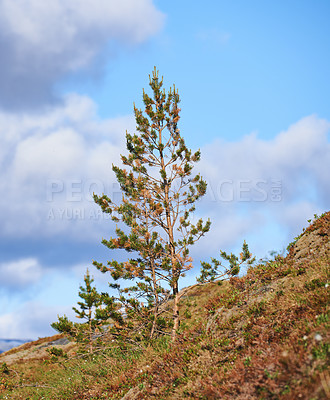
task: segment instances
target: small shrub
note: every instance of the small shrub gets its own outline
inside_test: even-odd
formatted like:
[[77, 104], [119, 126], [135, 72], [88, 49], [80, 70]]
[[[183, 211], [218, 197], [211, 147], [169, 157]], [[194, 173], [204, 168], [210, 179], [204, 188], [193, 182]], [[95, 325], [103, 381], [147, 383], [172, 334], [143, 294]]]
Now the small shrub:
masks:
[[266, 309], [266, 302], [263, 300], [258, 303], [251, 305], [247, 311], [247, 315], [252, 316], [250, 315], [258, 316], [262, 315]]
[[315, 290], [317, 288], [323, 287], [325, 286], [325, 282], [322, 281], [318, 278], [316, 278], [309, 282], [306, 282], [304, 285], [304, 287], [308, 290]]
[[319, 325], [324, 323], [328, 323], [329, 319], [328, 314], [323, 314], [323, 313], [317, 316], [317, 325]]
[[315, 359], [326, 359], [328, 356], [330, 351], [330, 347], [329, 343], [322, 343], [318, 346], [313, 348], [312, 350], [312, 354]]
[[306, 273], [306, 267], [299, 267], [297, 270], [296, 275], [297, 273], [297, 276], [301, 275], [305, 273]]
[[251, 365], [251, 360], [252, 360], [250, 356], [249, 356], [245, 357], [245, 358], [243, 362], [244, 366], [248, 367], [249, 366]]
[[7, 364], [5, 362], [3, 363], [2, 364], [0, 368], [0, 372], [3, 374], [9, 375], [10, 372]]
[[65, 352], [64, 354], [63, 349], [56, 347], [50, 347], [52, 348], [45, 350], [50, 354], [58, 357], [63, 356], [64, 356]]

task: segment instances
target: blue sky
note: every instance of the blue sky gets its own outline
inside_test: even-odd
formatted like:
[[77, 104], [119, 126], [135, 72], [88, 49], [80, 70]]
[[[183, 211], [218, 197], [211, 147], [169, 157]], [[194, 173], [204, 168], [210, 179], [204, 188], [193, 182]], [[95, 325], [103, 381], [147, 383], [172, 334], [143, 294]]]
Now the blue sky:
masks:
[[156, 65], [168, 89], [174, 82], [181, 96], [181, 132], [189, 146], [202, 151], [202, 159], [197, 168], [208, 182], [208, 192], [197, 208], [195, 217], [211, 217], [212, 230], [192, 251], [195, 268], [181, 285], [193, 284], [199, 269], [199, 260], [218, 256], [219, 250], [236, 251], [245, 238], [259, 258], [271, 250], [281, 251], [306, 224], [308, 219], [329, 209], [330, 125], [328, 64], [330, 51], [329, 2], [325, 0], [284, 2], [244, 1], [165, 2], [146, 0], [122, 0], [119, 5], [113, 0], [86, 0], [42, 2], [35, 0], [0, 0], [0, 50], [3, 58], [0, 67], [0, 276], [0, 338], [32, 339], [54, 333], [49, 325], [60, 314], [73, 315], [71, 308], [75, 303], [84, 272], [89, 267], [101, 291], [107, 288], [108, 277], [95, 270], [90, 262], [125, 257], [123, 253], [109, 251], [100, 244], [102, 237], [110, 236], [114, 229], [112, 223], [104, 218], [91, 200], [91, 192], [120, 196], [110, 165], [119, 163], [119, 154], [125, 152], [125, 131], [134, 132], [133, 101], [140, 107], [142, 88], [148, 89], [148, 75]]

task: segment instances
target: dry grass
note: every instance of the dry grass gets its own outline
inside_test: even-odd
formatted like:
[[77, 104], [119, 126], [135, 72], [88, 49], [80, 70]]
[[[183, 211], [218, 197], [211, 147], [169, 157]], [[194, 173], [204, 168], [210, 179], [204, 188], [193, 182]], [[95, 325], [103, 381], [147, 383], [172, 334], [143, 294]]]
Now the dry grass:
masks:
[[326, 213], [306, 230], [291, 248], [288, 256], [284, 258], [278, 256], [273, 260], [250, 269], [244, 278], [234, 278], [220, 285], [215, 284], [197, 285], [185, 290], [181, 298], [180, 311], [183, 318], [177, 343], [171, 346], [167, 338], [160, 338], [142, 351], [133, 350], [119, 351], [109, 346], [93, 357], [77, 358], [70, 352], [68, 358], [60, 357], [52, 360], [49, 354], [46, 360], [31, 360], [27, 362], [11, 364], [0, 372], [0, 399], [119, 399], [130, 400], [154, 399], [307, 399], [312, 400], [329, 398], [330, 393], [329, 362], [329, 265], [330, 213]]

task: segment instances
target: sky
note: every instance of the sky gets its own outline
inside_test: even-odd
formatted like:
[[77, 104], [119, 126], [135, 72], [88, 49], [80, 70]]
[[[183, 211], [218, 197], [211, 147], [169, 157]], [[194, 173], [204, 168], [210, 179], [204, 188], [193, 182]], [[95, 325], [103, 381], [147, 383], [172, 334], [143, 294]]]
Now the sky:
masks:
[[180, 131], [189, 148], [201, 150], [202, 158], [195, 168], [208, 183], [208, 192], [197, 205], [193, 218], [211, 218], [211, 231], [191, 249], [195, 267], [181, 283], [181, 287], [195, 283], [200, 269], [200, 261], [219, 256], [219, 250], [238, 252], [244, 238], [257, 258], [266, 257], [271, 250], [282, 252], [313, 216], [329, 210], [330, 196], [329, 174], [330, 168], [330, 85], [329, 74], [330, 52], [329, 0], [300, 0], [268, 2], [257, 0], [210, 1], [201, 2], [146, 0], [79, 0], [46, 2], [39, 0], [0, 0], [0, 339], [31, 339], [56, 334], [50, 326], [63, 313], [72, 318], [85, 271], [88, 267], [99, 290], [106, 290], [110, 277], [96, 270], [91, 261], [124, 260], [126, 255], [118, 250], [112, 252], [101, 244], [101, 240], [114, 234], [114, 225], [92, 200], [93, 192], [120, 199], [120, 190], [110, 166], [120, 164], [120, 154], [125, 154], [125, 132], [135, 133], [133, 103], [142, 107], [142, 89], [148, 90], [149, 76], [155, 65], [164, 79], [165, 89], [175, 84], [181, 97]]

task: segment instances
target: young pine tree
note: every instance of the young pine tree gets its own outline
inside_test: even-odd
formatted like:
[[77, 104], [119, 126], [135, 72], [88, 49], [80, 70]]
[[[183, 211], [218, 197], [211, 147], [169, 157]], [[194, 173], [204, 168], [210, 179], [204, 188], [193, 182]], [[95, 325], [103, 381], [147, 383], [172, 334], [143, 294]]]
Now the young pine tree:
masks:
[[196, 280], [200, 283], [214, 282], [217, 281], [224, 280], [239, 274], [241, 267], [245, 262], [246, 266], [251, 266], [255, 261], [255, 257], [253, 257], [249, 250], [248, 246], [245, 239], [242, 246], [242, 251], [238, 257], [232, 253], [228, 254], [225, 252], [220, 250], [220, 255], [224, 260], [229, 262], [229, 265], [223, 265], [221, 261], [220, 261], [215, 258], [211, 258], [212, 264], [205, 262], [201, 262], [202, 267], [201, 274]]
[[122, 279], [136, 280], [137, 284], [131, 288], [125, 289], [128, 294], [136, 294], [131, 304], [141, 299], [147, 299], [152, 324], [150, 334], [151, 338], [157, 329], [157, 319], [161, 313], [160, 306], [167, 297], [167, 286], [171, 290], [173, 298], [173, 318], [172, 338], [174, 342], [179, 324], [179, 280], [192, 266], [192, 260], [189, 254], [189, 248], [210, 229], [210, 220], [205, 223], [200, 219], [194, 224], [191, 220], [191, 215], [195, 210], [195, 202], [206, 193], [206, 183], [199, 174], [192, 176], [193, 165], [200, 160], [200, 151], [193, 153], [187, 147], [178, 127], [179, 118], [179, 94], [175, 87], [167, 92], [162, 88], [163, 82], [155, 68], [150, 78], [151, 97], [143, 91], [144, 111], [134, 107], [137, 133], [126, 133], [128, 155], [120, 156], [125, 167], [112, 166], [122, 191], [122, 202], [118, 205], [106, 195], [99, 196], [94, 195], [95, 202], [100, 205], [103, 211], [112, 215], [112, 220], [117, 223], [123, 222], [127, 230], [116, 228], [116, 237], [101, 241], [110, 249], [124, 249], [133, 256], [126, 262], [109, 261], [107, 266], [94, 261], [95, 266], [103, 272], [109, 271], [115, 281]]
[[69, 320], [67, 316], [59, 317], [58, 321], [51, 324], [52, 327], [59, 332], [65, 334], [79, 342], [88, 344], [90, 353], [93, 353], [94, 334], [99, 327], [109, 322], [110, 318], [114, 319], [118, 319], [118, 308], [113, 298], [111, 298], [107, 293], [98, 293], [95, 287], [93, 285], [94, 280], [90, 275], [88, 269], [84, 278], [85, 286], [80, 286], [79, 296], [83, 301], [77, 302], [80, 309], [73, 307], [77, 318], [84, 320], [86, 321], [82, 323], [74, 323]]

